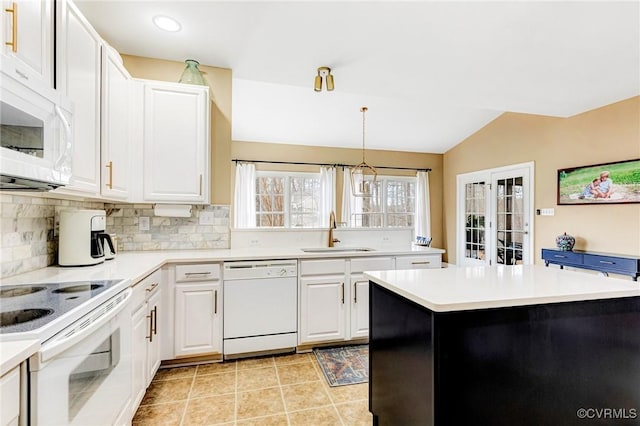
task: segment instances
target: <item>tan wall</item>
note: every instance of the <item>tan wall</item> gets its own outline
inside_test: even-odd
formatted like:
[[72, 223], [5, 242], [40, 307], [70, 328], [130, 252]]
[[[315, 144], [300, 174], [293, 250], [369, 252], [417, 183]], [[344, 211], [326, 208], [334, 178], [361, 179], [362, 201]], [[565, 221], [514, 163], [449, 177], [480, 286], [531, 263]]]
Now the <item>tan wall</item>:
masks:
[[[336, 148], [264, 143], [232, 141], [231, 153], [233, 159], [324, 163], [357, 164], [362, 161], [362, 151], [358, 149]], [[432, 154], [375, 150], [366, 150], [366, 163], [376, 166], [426, 168], [433, 169], [429, 174], [433, 247], [442, 247], [443, 241], [442, 179], [443, 173], [442, 164], [443, 154]], [[256, 163], [256, 170], [317, 171], [318, 166], [275, 165]], [[337, 204], [338, 216], [340, 218], [342, 193], [342, 174], [339, 168], [337, 175]], [[378, 174], [415, 176], [415, 171], [388, 170], [380, 169]]]
[[558, 169], [586, 165], [640, 158], [640, 96], [568, 118], [558, 118], [512, 113], [505, 113], [464, 141], [444, 154], [444, 220], [446, 247], [449, 262], [456, 263], [456, 178], [458, 174], [531, 161], [535, 161], [535, 208], [555, 208], [555, 216], [534, 216], [534, 258], [536, 263], [541, 263], [541, 248], [555, 247], [555, 236], [564, 232], [576, 237], [576, 249], [640, 255], [640, 204], [614, 205], [556, 205], [556, 177]]
[[[212, 103], [211, 108], [211, 204], [231, 205], [231, 184], [229, 178], [231, 171], [231, 133], [232, 71], [228, 69], [200, 65], [200, 69], [206, 81], [209, 85]], [[139, 78], [163, 81], [177, 82], [185, 67], [183, 62], [170, 61], [126, 55], [122, 55], [124, 65], [134, 78]]]

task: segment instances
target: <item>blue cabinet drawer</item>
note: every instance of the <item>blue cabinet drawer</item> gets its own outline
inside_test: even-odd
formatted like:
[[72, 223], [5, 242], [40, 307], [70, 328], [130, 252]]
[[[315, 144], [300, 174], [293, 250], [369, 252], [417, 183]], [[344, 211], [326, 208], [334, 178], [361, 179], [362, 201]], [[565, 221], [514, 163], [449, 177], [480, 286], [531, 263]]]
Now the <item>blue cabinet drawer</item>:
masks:
[[583, 264], [583, 254], [569, 251], [549, 250], [543, 249], [542, 257], [545, 261], [562, 263], [565, 264]]
[[614, 257], [584, 254], [584, 265], [604, 270], [626, 272], [632, 273], [638, 271], [638, 260], [634, 259]]

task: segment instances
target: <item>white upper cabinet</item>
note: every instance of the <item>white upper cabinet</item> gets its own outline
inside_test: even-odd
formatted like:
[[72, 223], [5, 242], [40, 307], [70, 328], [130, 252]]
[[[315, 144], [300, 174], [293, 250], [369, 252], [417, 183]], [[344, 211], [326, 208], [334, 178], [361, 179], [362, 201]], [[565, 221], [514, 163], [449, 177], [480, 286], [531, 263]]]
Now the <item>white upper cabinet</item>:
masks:
[[53, 87], [53, 46], [54, 40], [53, 27], [53, 0], [16, 0], [12, 1], [2, 1], [2, 22], [1, 26], [2, 46], [2, 53], [12, 59], [16, 65], [14, 76], [37, 91], [39, 86]]
[[209, 179], [210, 150], [210, 116], [208, 87], [183, 84], [148, 81], [144, 81], [143, 144], [143, 201], [164, 202], [208, 203], [210, 198]]
[[74, 103], [73, 152], [73, 162], [71, 183], [63, 189], [95, 196], [100, 195], [100, 100], [101, 78], [101, 38], [72, 2], [60, 1], [55, 3], [57, 8], [56, 19], [56, 87]]
[[102, 196], [109, 199], [128, 200], [131, 182], [131, 165], [129, 117], [130, 113], [129, 106], [131, 77], [122, 64], [119, 55], [112, 49], [105, 45], [102, 54], [102, 94], [101, 127], [101, 174], [102, 178], [101, 191]]

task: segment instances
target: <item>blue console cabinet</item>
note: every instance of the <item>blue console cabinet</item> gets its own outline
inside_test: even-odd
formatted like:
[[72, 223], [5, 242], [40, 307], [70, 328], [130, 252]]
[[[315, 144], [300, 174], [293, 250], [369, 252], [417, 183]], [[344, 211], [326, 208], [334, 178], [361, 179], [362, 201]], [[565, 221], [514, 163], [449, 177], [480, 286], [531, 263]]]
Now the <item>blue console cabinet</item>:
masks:
[[606, 275], [612, 273], [631, 276], [635, 282], [640, 274], [640, 257], [636, 256], [607, 253], [592, 252], [576, 250], [572, 251], [563, 251], [555, 249], [542, 249], [542, 259], [545, 261], [545, 265], [554, 264], [560, 265], [561, 269], [565, 266], [593, 270], [601, 272]]

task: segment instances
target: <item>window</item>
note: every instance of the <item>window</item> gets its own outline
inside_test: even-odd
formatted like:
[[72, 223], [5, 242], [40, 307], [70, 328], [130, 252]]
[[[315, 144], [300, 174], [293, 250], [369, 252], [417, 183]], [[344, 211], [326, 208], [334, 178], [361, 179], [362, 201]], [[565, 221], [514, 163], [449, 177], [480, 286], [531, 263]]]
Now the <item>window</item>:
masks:
[[354, 227], [414, 227], [415, 199], [415, 178], [409, 177], [397, 177], [385, 176], [378, 178], [375, 184], [372, 184], [372, 196], [360, 198], [361, 201], [356, 201], [362, 205], [357, 208], [360, 212], [353, 213], [350, 225]]
[[256, 227], [302, 227], [307, 228], [320, 226], [320, 216], [319, 209], [321, 193], [320, 188], [320, 174], [306, 173], [256, 172]]

